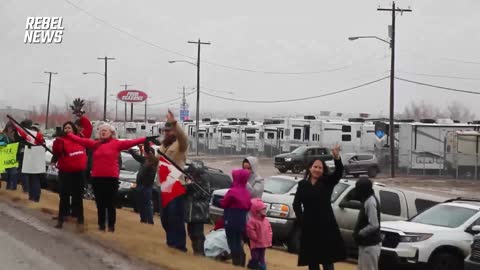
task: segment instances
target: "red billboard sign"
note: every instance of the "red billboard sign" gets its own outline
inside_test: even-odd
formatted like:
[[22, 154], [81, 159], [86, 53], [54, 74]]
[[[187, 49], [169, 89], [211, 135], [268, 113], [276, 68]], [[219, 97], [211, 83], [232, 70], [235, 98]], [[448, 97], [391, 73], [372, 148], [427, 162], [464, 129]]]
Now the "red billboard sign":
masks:
[[125, 102], [144, 102], [148, 97], [148, 96], [145, 92], [138, 90], [122, 90], [124, 91], [120, 91], [117, 95], [118, 100]]

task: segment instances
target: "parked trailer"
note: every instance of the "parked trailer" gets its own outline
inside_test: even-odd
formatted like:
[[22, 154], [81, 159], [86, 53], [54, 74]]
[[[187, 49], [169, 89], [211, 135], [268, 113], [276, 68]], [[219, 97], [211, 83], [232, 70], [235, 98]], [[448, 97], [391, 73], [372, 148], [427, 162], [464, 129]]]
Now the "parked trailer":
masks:
[[480, 125], [476, 124], [462, 124], [445, 121], [438, 123], [401, 123], [399, 133], [399, 167], [403, 168], [416, 170], [441, 170], [445, 169], [445, 153], [446, 137], [450, 132], [465, 131], [479, 131]]
[[466, 174], [475, 175], [475, 178], [478, 178], [479, 155], [480, 141], [480, 132], [476, 131], [454, 131], [447, 133], [445, 147], [445, 157], [446, 165], [451, 172], [458, 177], [461, 174]]

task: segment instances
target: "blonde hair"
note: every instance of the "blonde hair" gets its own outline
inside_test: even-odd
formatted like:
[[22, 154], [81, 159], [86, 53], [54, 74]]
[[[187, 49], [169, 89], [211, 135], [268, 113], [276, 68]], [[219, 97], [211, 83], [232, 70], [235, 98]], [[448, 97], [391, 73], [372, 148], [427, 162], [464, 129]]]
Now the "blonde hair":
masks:
[[97, 132], [96, 137], [99, 138], [100, 138], [100, 131], [103, 129], [107, 129], [107, 130], [111, 131], [112, 135], [111, 137], [114, 138], [116, 137], [116, 132], [115, 127], [107, 123], [102, 123], [104, 124], [99, 125], [97, 129]]

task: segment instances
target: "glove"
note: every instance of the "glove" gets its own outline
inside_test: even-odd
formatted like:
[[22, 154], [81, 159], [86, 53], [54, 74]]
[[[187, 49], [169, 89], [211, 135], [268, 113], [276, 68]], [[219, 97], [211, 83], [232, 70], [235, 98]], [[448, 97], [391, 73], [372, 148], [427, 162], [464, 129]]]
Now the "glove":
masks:
[[81, 98], [76, 98], [70, 106], [70, 107], [75, 115], [82, 115], [86, 112], [83, 109], [84, 103], [85, 105], [84, 100], [80, 99]]
[[159, 143], [158, 142], [157, 138], [159, 137], [157, 136], [147, 136], [146, 139], [145, 143], [146, 142], [151, 142], [155, 144]]
[[147, 154], [148, 153], [154, 154], [154, 149], [150, 146], [150, 142], [146, 140], [143, 145], [144, 152]]

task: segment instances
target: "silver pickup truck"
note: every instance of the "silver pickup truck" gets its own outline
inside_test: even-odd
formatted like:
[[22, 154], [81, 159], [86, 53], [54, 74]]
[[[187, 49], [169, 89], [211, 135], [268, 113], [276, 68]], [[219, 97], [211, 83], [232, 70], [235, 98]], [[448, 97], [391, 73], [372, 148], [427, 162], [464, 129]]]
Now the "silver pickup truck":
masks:
[[[278, 175], [269, 177], [265, 179], [265, 190], [262, 198], [267, 206], [267, 216], [272, 226], [274, 243], [286, 245], [289, 252], [296, 253], [299, 248], [300, 228], [296, 225], [295, 216], [292, 204], [297, 187], [297, 183], [302, 179], [289, 176]], [[389, 187], [375, 182], [374, 187], [375, 193], [381, 204], [381, 221], [406, 220], [436, 204], [445, 201], [447, 198]], [[355, 185], [355, 180], [347, 180], [342, 179], [335, 187], [331, 199], [332, 206], [343, 238], [348, 249], [349, 254], [356, 254], [357, 250], [352, 235], [360, 207], [360, 202], [347, 200], [349, 194], [353, 189]], [[214, 221], [223, 215], [223, 209], [219, 208], [219, 203], [226, 193], [227, 189], [214, 191], [210, 205], [210, 216]]]

